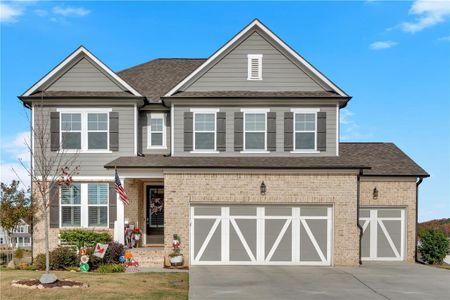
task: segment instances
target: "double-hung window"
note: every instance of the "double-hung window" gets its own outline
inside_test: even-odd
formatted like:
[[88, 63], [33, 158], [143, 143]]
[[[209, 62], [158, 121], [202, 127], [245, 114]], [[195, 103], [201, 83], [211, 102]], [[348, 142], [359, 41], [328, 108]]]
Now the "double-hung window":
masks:
[[148, 148], [166, 148], [166, 136], [165, 119], [165, 115], [162, 113], [152, 113], [148, 115]]
[[317, 111], [315, 110], [293, 110], [294, 114], [294, 151], [302, 152], [303, 151], [315, 151], [317, 148]]
[[65, 186], [61, 187], [61, 194], [60, 198], [61, 202], [61, 227], [81, 227], [81, 184], [73, 184], [70, 186]]
[[216, 149], [216, 114], [218, 110], [211, 110], [197, 109], [199, 110], [192, 109], [193, 115], [193, 150], [196, 151], [214, 152]]
[[60, 132], [61, 150], [76, 150], [82, 152], [104, 152], [109, 150], [109, 113], [112, 109], [69, 109], [63, 108], [58, 110], [60, 113]]
[[109, 220], [109, 183], [75, 183], [69, 186], [63, 186], [60, 190], [60, 221], [61, 227], [107, 227]]
[[244, 136], [243, 134], [244, 142], [244, 151], [253, 152], [262, 152], [266, 151], [267, 147], [267, 114], [268, 110], [264, 109], [252, 110], [243, 110], [244, 115]]
[[108, 201], [109, 185], [106, 183], [88, 183], [88, 227], [106, 227], [108, 223]]

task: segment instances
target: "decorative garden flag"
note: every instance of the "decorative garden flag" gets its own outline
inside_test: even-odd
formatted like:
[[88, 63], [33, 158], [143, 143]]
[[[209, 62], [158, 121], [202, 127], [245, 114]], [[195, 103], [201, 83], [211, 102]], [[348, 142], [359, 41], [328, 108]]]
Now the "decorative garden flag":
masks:
[[103, 258], [108, 247], [108, 244], [103, 244], [97, 243], [95, 247], [93, 255], [99, 257], [99, 258]]

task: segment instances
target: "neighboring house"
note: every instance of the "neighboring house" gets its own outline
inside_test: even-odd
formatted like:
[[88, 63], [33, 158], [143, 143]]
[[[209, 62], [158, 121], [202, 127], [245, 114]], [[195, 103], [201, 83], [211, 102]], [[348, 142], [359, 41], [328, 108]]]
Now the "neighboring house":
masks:
[[[57, 247], [59, 230], [67, 228], [87, 228], [109, 231], [122, 243], [124, 224], [130, 223], [143, 229], [145, 246], [159, 246], [166, 255], [170, 252], [173, 233], [180, 235], [187, 264], [208, 264], [267, 265], [274, 264], [335, 265], [358, 265], [359, 260], [414, 260], [418, 186], [427, 173], [392, 143], [340, 143], [340, 109], [346, 107], [351, 97], [256, 19], [207, 59], [157, 59], [117, 72], [113, 71], [82, 46], [19, 97], [32, 112], [34, 122], [48, 122], [52, 151], [78, 152], [79, 171], [72, 186], [52, 190], [50, 215], [50, 246]], [[114, 191], [114, 171], [116, 167], [131, 203], [125, 207]], [[34, 254], [43, 253], [43, 222], [35, 226]]]
[[31, 233], [29, 224], [23, 220], [21, 220], [20, 224], [15, 228], [11, 234], [11, 239], [8, 244], [8, 235], [6, 231], [0, 226], [0, 245], [3, 246], [19, 248], [27, 248], [31, 247]]

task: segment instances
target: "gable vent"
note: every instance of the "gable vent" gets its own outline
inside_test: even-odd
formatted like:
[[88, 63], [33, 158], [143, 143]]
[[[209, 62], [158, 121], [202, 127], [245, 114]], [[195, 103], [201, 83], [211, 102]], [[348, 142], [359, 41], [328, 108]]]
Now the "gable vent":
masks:
[[248, 54], [248, 80], [262, 80], [262, 59], [263, 55], [261, 54]]

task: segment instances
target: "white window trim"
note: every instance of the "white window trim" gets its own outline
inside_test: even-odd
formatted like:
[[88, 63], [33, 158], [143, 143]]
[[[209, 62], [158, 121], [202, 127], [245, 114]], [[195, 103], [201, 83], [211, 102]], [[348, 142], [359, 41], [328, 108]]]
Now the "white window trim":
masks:
[[[166, 130], [167, 132], [166, 125], [166, 115], [163, 113], [148, 113], [147, 116], [148, 123], [147, 124], [147, 149], [167, 149], [166, 136]], [[152, 140], [151, 119], [154, 119], [152, 118], [157, 119], [162, 119], [162, 141], [162, 145], [152, 145]], [[161, 133], [160, 131], [157, 131], [157, 133]]]
[[[249, 54], [247, 55], [248, 65], [248, 73], [247, 80], [262, 80], [262, 61], [263, 55], [261, 54]], [[252, 68], [251, 63], [255, 58], [258, 62], [258, 77], [252, 77]]]
[[[219, 112], [219, 109], [201, 108], [195, 108], [190, 110], [193, 114], [193, 128], [192, 126], [193, 132], [193, 150], [189, 152], [191, 153], [195, 153], [208, 154], [220, 153], [217, 151], [217, 112]], [[195, 146], [195, 139], [196, 135], [195, 122], [196, 114], [214, 114], [214, 149], [209, 150], [207, 149], [196, 149]], [[201, 132], [211, 133], [213, 131], [198, 131]]]
[[[294, 114], [293, 119], [293, 151], [289, 152], [291, 153], [301, 153], [306, 154], [311, 153], [316, 154], [314, 153], [319, 153], [321, 152], [317, 150], [317, 113], [321, 110], [317, 108], [292, 108], [291, 111]], [[314, 114], [315, 116], [314, 142], [314, 149], [295, 149], [296, 147], [296, 132], [297, 132], [295, 128], [296, 114], [299, 113]], [[300, 132], [313, 132], [311, 131], [297, 131]]]
[[[89, 183], [80, 183], [80, 204], [72, 205], [74, 204], [61, 204], [61, 198], [62, 194], [60, 188], [59, 195], [59, 227], [65, 229], [80, 228], [101, 229], [105, 229], [109, 228], [109, 200], [110, 202], [109, 195], [109, 191], [107, 194], [107, 204], [92, 204], [90, 205], [88, 201], [88, 184], [104, 184], [108, 185], [110, 183], [104, 182], [91, 182]], [[89, 226], [89, 210], [88, 210], [90, 206], [97, 207], [103, 206], [107, 207], [107, 219], [106, 226]], [[62, 207], [77, 207], [78, 205], [80, 208], [80, 227], [74, 226], [62, 226]]]
[[[57, 110], [60, 114], [59, 122], [60, 130], [59, 132], [60, 148], [59, 152], [64, 153], [112, 153], [110, 149], [110, 142], [109, 113], [113, 110], [110, 108], [85, 108], [81, 109], [71, 108], [58, 108]], [[106, 129], [107, 136], [107, 149], [88, 149], [88, 132], [96, 132], [94, 131], [88, 131], [88, 113], [107, 113], [107, 131]], [[62, 119], [61, 114], [81, 114], [81, 149], [63, 149], [62, 144]], [[100, 132], [105, 132], [105, 130], [101, 130]]]
[[[267, 113], [271, 110], [266, 108], [252, 109], [245, 108], [240, 110], [243, 112], [243, 151], [239, 152], [241, 153], [269, 153], [269, 151], [267, 151]], [[246, 149], [246, 124], [246, 114], [249, 114], [247, 113], [256, 114], [264, 114], [265, 125], [264, 134], [264, 149]], [[248, 131], [251, 132], [263, 132], [261, 131]]]

